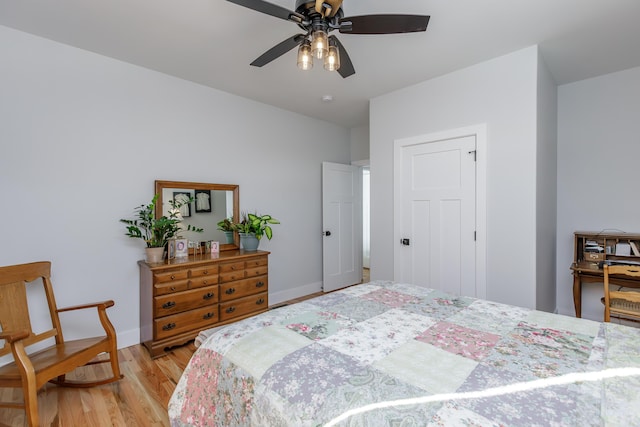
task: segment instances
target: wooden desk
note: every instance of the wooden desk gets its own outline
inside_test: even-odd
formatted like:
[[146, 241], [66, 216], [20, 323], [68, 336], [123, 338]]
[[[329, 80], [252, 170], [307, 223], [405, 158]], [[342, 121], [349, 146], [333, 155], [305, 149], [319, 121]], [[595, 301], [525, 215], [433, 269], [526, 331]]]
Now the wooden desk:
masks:
[[[598, 268], [597, 264], [581, 261], [583, 262], [575, 263], [570, 268], [573, 275], [573, 294], [576, 317], [581, 318], [582, 282], [592, 282], [604, 284], [604, 274], [602, 269]], [[610, 283], [613, 284], [631, 288], [640, 288], [640, 280], [626, 278], [622, 278], [614, 276], [610, 276]]]
[[[612, 232], [601, 231], [597, 232], [583, 231], [576, 231], [574, 235], [574, 259], [570, 268], [573, 276], [573, 294], [576, 317], [581, 317], [582, 282], [591, 282], [604, 283], [604, 274], [602, 269], [598, 268], [599, 263], [607, 261], [625, 261], [640, 262], [640, 252], [624, 253], [618, 245], [630, 247], [640, 248], [640, 233]], [[631, 280], [612, 276], [610, 282], [627, 287], [640, 288], [640, 280]]]

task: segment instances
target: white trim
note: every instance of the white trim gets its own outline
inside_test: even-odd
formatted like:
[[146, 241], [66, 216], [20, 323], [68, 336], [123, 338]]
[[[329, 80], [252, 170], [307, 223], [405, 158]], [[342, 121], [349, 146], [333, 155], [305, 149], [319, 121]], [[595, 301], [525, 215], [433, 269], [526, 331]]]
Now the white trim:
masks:
[[356, 166], [365, 167], [369, 167], [370, 165], [370, 160], [368, 159], [364, 160], [353, 161], [352, 160], [351, 165]]
[[[460, 138], [468, 136], [475, 136], [476, 142], [476, 293], [476, 297], [486, 299], [487, 287], [486, 281], [487, 275], [486, 269], [487, 261], [487, 232], [486, 228], [487, 190], [487, 124], [479, 124], [460, 128], [394, 140], [394, 198], [394, 206], [398, 206], [401, 202], [401, 194], [400, 183], [395, 174], [402, 167], [400, 151], [404, 146]], [[398, 243], [401, 232], [398, 221], [394, 217], [394, 244]], [[397, 265], [394, 259], [394, 278], [398, 276]]]
[[270, 293], [269, 294], [269, 304], [270, 306], [279, 304], [283, 302], [302, 297], [315, 293], [322, 292], [322, 281], [303, 285], [292, 289]]

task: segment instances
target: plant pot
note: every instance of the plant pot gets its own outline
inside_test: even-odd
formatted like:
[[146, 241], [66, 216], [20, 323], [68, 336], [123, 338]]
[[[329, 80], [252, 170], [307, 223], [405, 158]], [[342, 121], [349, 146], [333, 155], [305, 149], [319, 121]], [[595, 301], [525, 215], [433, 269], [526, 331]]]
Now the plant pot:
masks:
[[231, 244], [235, 243], [234, 240], [234, 232], [232, 231], [224, 231], [224, 233], [226, 237], [226, 242], [227, 244]]
[[165, 250], [164, 247], [156, 247], [152, 248], [145, 248], [146, 261], [149, 263], [158, 263], [163, 262], [164, 258], [164, 254]]
[[255, 233], [239, 233], [240, 236], [241, 248], [247, 251], [257, 251], [260, 242], [255, 235]]

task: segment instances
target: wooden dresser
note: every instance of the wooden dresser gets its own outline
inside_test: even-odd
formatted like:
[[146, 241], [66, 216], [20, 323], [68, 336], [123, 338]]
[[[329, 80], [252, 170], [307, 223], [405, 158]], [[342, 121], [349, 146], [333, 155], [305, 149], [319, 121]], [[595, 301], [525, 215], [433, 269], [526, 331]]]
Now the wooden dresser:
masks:
[[262, 251], [247, 252], [240, 250], [232, 250], [213, 255], [191, 255], [187, 258], [174, 259], [159, 263], [138, 262], [140, 269], [140, 327], [141, 341], [148, 349], [152, 358], [163, 355], [169, 347], [183, 344], [195, 338], [201, 330], [233, 322], [268, 310], [268, 252]]

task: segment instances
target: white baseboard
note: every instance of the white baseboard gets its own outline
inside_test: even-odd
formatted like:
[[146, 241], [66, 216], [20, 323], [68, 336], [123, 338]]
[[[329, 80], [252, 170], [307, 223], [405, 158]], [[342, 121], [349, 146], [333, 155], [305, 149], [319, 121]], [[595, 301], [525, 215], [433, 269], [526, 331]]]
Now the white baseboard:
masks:
[[118, 349], [129, 347], [140, 343], [140, 331], [139, 327], [134, 329], [117, 333]]
[[317, 282], [297, 287], [297, 288], [279, 292], [269, 293], [269, 305], [275, 305], [289, 300], [299, 298], [311, 294], [322, 291], [322, 282]]

